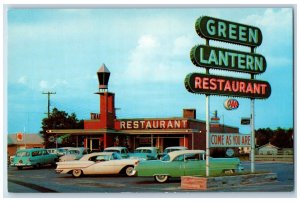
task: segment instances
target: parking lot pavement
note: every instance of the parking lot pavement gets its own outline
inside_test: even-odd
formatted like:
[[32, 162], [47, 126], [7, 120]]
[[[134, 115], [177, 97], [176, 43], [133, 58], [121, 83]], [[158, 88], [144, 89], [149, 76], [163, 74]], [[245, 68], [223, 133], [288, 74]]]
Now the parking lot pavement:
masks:
[[[223, 188], [216, 188], [204, 191], [196, 190], [184, 190], [180, 188], [180, 178], [171, 178], [168, 183], [156, 183], [152, 177], [131, 177], [112, 175], [106, 175], [86, 176], [79, 178], [74, 178], [68, 174], [57, 174], [54, 172], [54, 168], [45, 167], [40, 169], [29, 169], [19, 170], [9, 167], [8, 170], [8, 191], [15, 193], [85, 193], [154, 193], [152, 192], [167, 193], [190, 192], [190, 193], [213, 192], [290, 192], [294, 190], [294, 164], [290, 163], [279, 163], [281, 162], [270, 163], [258, 162], [256, 165], [256, 171], [268, 171], [277, 173], [278, 178], [275, 182], [243, 186]], [[243, 162], [246, 171], [250, 171], [250, 162]]]

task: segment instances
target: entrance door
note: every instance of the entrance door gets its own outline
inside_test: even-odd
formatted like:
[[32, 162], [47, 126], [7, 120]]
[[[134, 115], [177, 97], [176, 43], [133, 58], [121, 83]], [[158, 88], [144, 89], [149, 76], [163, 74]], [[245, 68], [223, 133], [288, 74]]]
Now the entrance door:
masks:
[[163, 143], [163, 148], [165, 148], [173, 146], [180, 146], [180, 138], [164, 138]]
[[91, 138], [89, 142], [88, 148], [89, 147], [92, 153], [93, 152], [99, 152], [102, 150], [100, 149], [101, 143], [99, 138]]

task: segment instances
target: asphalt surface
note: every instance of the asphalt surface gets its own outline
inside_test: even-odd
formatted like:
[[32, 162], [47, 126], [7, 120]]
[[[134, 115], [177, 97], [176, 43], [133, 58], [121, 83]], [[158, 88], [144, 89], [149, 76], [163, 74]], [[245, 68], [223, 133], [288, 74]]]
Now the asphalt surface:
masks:
[[[152, 177], [131, 177], [115, 175], [102, 175], [84, 176], [80, 178], [74, 178], [68, 174], [59, 174], [55, 173], [54, 168], [48, 167], [44, 167], [40, 169], [34, 169], [30, 168], [19, 170], [13, 167], [8, 167], [7, 176], [7, 192], [8, 197], [16, 197], [21, 196], [27, 193], [45, 193], [53, 197], [60, 193], [102, 193], [100, 196], [108, 197], [120, 194], [124, 197], [124, 194], [133, 194], [134, 197], [140, 195], [148, 197], [156, 196], [155, 193], [165, 194], [176, 193], [205, 194], [205, 192], [212, 193], [212, 192], [225, 194], [239, 193], [243, 193], [247, 192], [249, 197], [253, 196], [257, 196], [257, 193], [262, 193], [267, 194], [271, 192], [273, 197], [275, 192], [292, 197], [294, 194], [295, 183], [294, 176], [295, 176], [293, 163], [277, 162], [257, 162], [255, 165], [255, 171], [265, 171], [277, 173], [278, 179], [272, 182], [233, 187], [221, 188], [216, 188], [208, 190], [185, 190], [180, 188], [180, 178], [172, 178], [166, 183], [156, 183]], [[250, 162], [243, 162], [246, 171], [250, 171]], [[85, 196], [88, 194], [81, 195], [78, 197]], [[34, 194], [30, 196], [35, 196]]]

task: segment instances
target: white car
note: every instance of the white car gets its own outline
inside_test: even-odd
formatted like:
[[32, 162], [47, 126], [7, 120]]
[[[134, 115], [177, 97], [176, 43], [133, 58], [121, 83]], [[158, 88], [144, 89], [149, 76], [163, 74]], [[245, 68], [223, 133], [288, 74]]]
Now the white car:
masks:
[[80, 159], [75, 161], [57, 162], [57, 168], [55, 169], [57, 173], [66, 174], [71, 174], [75, 177], [79, 177], [83, 175], [96, 174], [120, 174], [124, 173], [128, 176], [133, 176], [133, 171], [134, 166], [138, 164], [138, 160], [134, 159], [122, 159], [119, 153], [113, 152], [96, 152], [98, 153], [93, 153], [85, 155]]

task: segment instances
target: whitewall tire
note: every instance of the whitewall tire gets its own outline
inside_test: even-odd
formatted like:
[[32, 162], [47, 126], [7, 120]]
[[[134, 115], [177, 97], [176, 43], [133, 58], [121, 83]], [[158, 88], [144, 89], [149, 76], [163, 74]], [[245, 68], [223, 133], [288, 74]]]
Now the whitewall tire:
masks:
[[157, 182], [162, 183], [167, 182], [169, 178], [169, 176], [167, 175], [155, 175], [154, 177]]
[[72, 171], [73, 178], [74, 177], [80, 177], [82, 174], [82, 170], [78, 169], [76, 169]]

